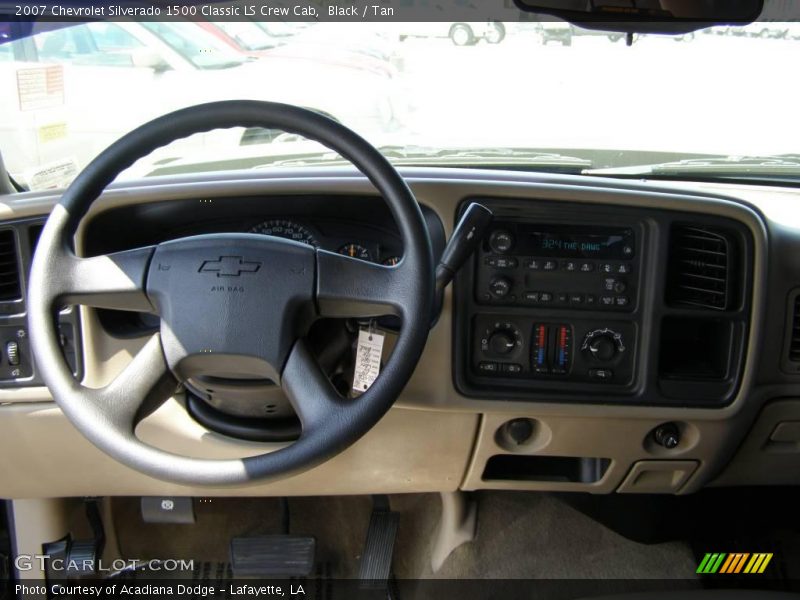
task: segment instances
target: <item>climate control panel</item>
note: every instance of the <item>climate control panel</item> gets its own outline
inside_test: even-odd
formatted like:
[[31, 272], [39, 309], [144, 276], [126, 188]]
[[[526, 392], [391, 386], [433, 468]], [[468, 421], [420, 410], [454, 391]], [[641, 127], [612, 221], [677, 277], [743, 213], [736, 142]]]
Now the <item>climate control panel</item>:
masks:
[[519, 379], [590, 382], [608, 384], [628, 385], [633, 381], [636, 332], [635, 323], [620, 321], [598, 322], [594, 320], [546, 320], [533, 317], [486, 315], [480, 314], [473, 319], [472, 366], [474, 375], [496, 378], [507, 377]]

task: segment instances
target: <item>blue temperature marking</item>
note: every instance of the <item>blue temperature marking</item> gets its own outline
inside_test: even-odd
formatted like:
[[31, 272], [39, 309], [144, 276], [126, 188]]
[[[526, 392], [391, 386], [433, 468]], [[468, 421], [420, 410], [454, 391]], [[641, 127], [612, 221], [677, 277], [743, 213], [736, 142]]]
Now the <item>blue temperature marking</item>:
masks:
[[542, 365], [544, 362], [544, 349], [539, 347], [538, 351], [537, 360], [537, 364]]
[[562, 367], [566, 363], [565, 356], [565, 352], [563, 348], [561, 348], [559, 354], [559, 363]]

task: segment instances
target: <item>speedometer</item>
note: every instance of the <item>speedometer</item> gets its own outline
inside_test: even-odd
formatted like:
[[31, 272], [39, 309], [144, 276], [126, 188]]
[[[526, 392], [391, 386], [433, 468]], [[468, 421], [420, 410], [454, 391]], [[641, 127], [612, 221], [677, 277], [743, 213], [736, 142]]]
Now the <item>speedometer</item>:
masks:
[[278, 237], [303, 243], [314, 247], [318, 247], [318, 243], [311, 232], [305, 227], [289, 220], [268, 220], [257, 225], [251, 228], [248, 232]]

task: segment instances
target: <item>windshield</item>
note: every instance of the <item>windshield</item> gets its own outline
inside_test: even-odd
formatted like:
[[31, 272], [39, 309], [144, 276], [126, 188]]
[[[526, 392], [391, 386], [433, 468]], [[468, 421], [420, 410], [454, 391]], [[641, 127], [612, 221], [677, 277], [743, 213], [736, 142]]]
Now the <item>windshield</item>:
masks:
[[159, 41], [153, 41], [152, 45], [156, 48], [162, 43], [166, 44], [186, 59], [199, 69], [216, 69], [236, 66], [244, 62], [244, 58], [228, 48], [213, 36], [207, 35], [196, 23], [188, 22], [143, 22], [142, 26], [157, 36]]
[[217, 27], [226, 35], [238, 46], [247, 50], [262, 50], [276, 45], [279, 42], [271, 35], [269, 31], [262, 28], [253, 22], [225, 21], [211, 24], [212, 28]]
[[[356, 130], [398, 164], [482, 166], [581, 173], [667, 163], [677, 172], [701, 159], [725, 159], [701, 163], [707, 170], [723, 164], [727, 172], [751, 173], [762, 164], [755, 157], [794, 154], [779, 164], [782, 175], [800, 175], [800, 122], [797, 118], [798, 83], [792, 67], [800, 56], [800, 26], [792, 23], [768, 22], [739, 27], [716, 27], [680, 36], [635, 35], [629, 47], [622, 34], [591, 31], [560, 22], [478, 23], [224, 23], [184, 22], [101, 22], [56, 28], [41, 25], [32, 38], [11, 42], [0, 27], [0, 149], [13, 178], [31, 188], [63, 186], [103, 148], [138, 125], [167, 112], [201, 102], [245, 98], [284, 102], [319, 111]], [[262, 169], [290, 165], [340, 164], [340, 158], [316, 144], [281, 132], [259, 129], [238, 129], [198, 135], [160, 150], [124, 174], [125, 178], [219, 169]]]

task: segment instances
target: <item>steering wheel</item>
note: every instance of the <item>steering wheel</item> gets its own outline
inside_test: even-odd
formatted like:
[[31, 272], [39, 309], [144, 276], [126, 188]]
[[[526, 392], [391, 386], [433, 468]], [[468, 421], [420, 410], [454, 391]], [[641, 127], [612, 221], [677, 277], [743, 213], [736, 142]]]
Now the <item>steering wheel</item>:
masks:
[[[84, 169], [65, 192], [47, 220], [33, 259], [28, 298], [30, 338], [35, 364], [54, 398], [71, 423], [101, 451], [145, 474], [168, 481], [196, 485], [229, 485], [286, 477], [316, 466], [348, 447], [370, 430], [392, 405], [411, 376], [426, 343], [434, 298], [434, 268], [430, 237], [419, 206], [403, 179], [378, 150], [345, 126], [315, 112], [283, 104], [252, 101], [224, 101], [182, 109], [149, 122], [116, 141]], [[115, 177], [139, 158], [172, 141], [199, 132], [238, 126], [280, 129], [318, 141], [352, 162], [372, 183], [388, 203], [404, 243], [404, 258], [394, 267], [373, 264], [284, 239], [256, 234], [210, 234], [183, 238], [148, 247], [85, 258], [76, 256], [73, 236], [95, 200]], [[246, 458], [218, 460], [179, 456], [144, 443], [135, 436], [135, 425], [177, 391], [179, 383], [209, 370], [233, 377], [265, 377], [281, 385], [300, 420], [303, 429], [297, 441], [278, 450]], [[75, 379], [59, 346], [56, 319], [58, 308], [76, 304], [121, 310], [154, 312], [160, 319], [160, 331], [152, 336], [124, 370], [104, 388], [88, 388]], [[403, 324], [391, 357], [371, 387], [356, 399], [345, 399], [338, 394], [311, 354], [304, 337], [315, 318], [371, 317], [397, 315]]]

